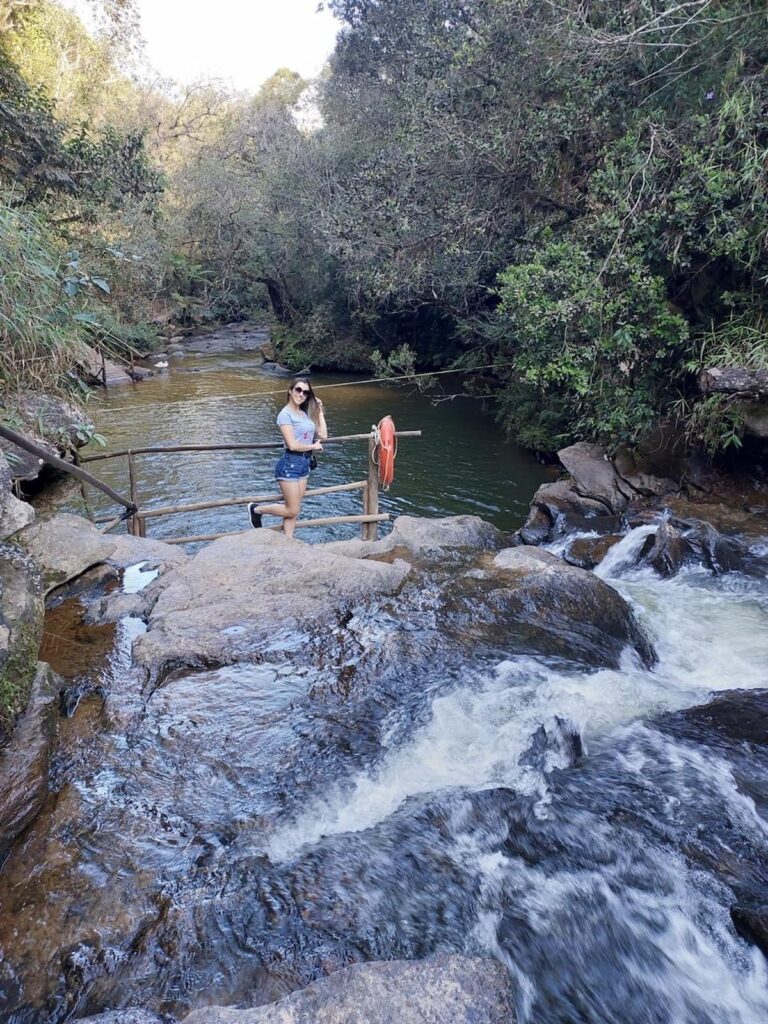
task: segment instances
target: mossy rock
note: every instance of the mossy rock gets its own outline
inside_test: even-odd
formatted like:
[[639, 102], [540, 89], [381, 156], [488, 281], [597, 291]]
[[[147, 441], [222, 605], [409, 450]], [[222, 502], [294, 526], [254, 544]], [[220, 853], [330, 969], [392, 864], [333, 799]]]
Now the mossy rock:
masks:
[[0, 747], [7, 741], [17, 717], [27, 707], [32, 681], [36, 673], [37, 658], [42, 636], [44, 611], [43, 584], [39, 568], [34, 558], [13, 544], [0, 544]]

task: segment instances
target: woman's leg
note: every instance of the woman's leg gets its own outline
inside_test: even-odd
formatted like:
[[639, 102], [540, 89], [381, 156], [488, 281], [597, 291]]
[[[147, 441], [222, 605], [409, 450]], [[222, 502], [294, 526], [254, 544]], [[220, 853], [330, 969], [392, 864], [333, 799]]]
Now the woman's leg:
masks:
[[300, 513], [301, 502], [306, 486], [306, 477], [297, 481], [277, 480], [284, 499], [285, 504], [265, 505], [258, 505], [255, 511], [260, 515], [273, 515], [283, 518], [283, 531], [287, 537], [292, 537], [294, 532], [296, 519]]

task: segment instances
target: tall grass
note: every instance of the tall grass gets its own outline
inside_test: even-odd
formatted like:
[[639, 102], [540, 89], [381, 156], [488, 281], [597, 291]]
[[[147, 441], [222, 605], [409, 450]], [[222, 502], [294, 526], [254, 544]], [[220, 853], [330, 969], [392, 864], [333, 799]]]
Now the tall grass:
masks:
[[12, 208], [0, 198], [0, 401], [8, 411], [13, 409], [19, 396], [26, 390], [60, 393], [67, 391], [72, 378], [67, 375], [73, 365], [83, 332], [83, 324], [77, 320], [78, 306], [62, 289], [68, 259], [58, 252], [41, 218], [33, 213]]

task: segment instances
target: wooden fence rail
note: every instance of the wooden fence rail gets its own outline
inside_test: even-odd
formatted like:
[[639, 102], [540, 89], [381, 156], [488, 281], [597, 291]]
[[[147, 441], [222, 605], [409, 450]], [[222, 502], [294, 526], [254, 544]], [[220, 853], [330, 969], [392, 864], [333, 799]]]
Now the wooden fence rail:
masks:
[[[208, 445], [182, 445], [148, 446], [97, 454], [81, 459], [84, 463], [122, 457], [127, 457], [130, 498], [129, 503], [121, 499], [132, 511], [127, 530], [137, 536], [146, 537], [147, 520], [165, 516], [257, 503], [282, 501], [282, 493], [242, 496], [154, 508], [140, 508], [136, 457], [145, 454], [200, 453], [243, 450], [279, 450], [284, 447], [282, 441], [270, 442], [231, 443]], [[305, 498], [356, 490], [362, 490], [362, 514], [334, 516], [296, 521], [296, 528], [301, 529], [345, 523], [360, 523], [364, 540], [376, 540], [378, 523], [389, 520], [389, 514], [379, 512], [378, 467], [376, 463], [377, 434], [374, 427], [370, 432], [335, 436], [325, 439], [323, 445], [359, 440], [368, 441], [367, 480], [310, 489], [306, 491]], [[233, 534], [230, 532], [163, 539], [166, 543], [177, 544], [206, 542]], [[95, 518], [105, 532], [117, 525], [120, 520], [107, 515]], [[421, 437], [421, 431], [396, 431], [396, 438]], [[281, 530], [279, 525], [266, 529]]]

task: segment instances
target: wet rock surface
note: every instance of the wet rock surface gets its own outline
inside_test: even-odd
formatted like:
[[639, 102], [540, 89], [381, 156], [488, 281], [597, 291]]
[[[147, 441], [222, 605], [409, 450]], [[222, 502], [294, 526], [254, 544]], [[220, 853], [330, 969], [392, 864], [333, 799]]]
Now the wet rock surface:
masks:
[[[502, 537], [448, 520], [438, 526], [414, 524], [385, 546], [310, 546], [254, 531], [207, 549], [154, 581], [149, 633], [133, 643], [142, 660], [153, 628], [178, 651], [196, 629], [209, 641], [211, 663], [195, 670], [164, 661], [161, 686], [146, 686], [127, 660], [110, 673], [100, 705], [87, 701], [59, 727], [69, 732], [54, 759], [47, 809], [15, 844], [0, 876], [0, 1012], [18, 1024], [80, 1019], [108, 1007], [132, 1006], [166, 1018], [302, 1020], [261, 1014], [358, 1012], [338, 1020], [372, 1020], [398, 986], [355, 988], [347, 1003], [337, 985], [352, 964], [423, 960], [439, 951], [466, 954], [494, 951], [516, 968], [506, 978], [518, 1003], [532, 995], [534, 1024], [598, 1015], [609, 1024], [644, 1024], [664, 1013], [670, 990], [699, 1024], [720, 1024], [734, 989], [719, 983], [703, 995], [676, 967], [680, 944], [705, 951], [700, 963], [738, 963], [744, 976], [753, 952], [727, 921], [732, 905], [757, 930], [768, 850], [745, 797], [766, 817], [765, 752], [734, 713], [727, 729], [678, 715], [652, 717], [679, 688], [700, 686], [698, 665], [642, 672], [639, 659], [623, 674], [614, 668], [635, 627], [625, 601], [602, 581], [538, 549], [501, 547]], [[650, 721], [639, 721], [627, 693], [650, 691]], [[464, 1005], [439, 984], [432, 1007], [444, 1014]], [[233, 633], [234, 663], [217, 635], [223, 623], [247, 626]], [[332, 567], [346, 581], [330, 588], [322, 572]], [[30, 864], [36, 864], [34, 887], [25, 884]]]
[[249, 1010], [215, 1007], [195, 1011], [186, 1018], [189, 1024], [395, 1024], [513, 1024], [515, 1018], [513, 994], [508, 973], [496, 961], [457, 956], [438, 956], [425, 961], [360, 964], [343, 969], [274, 1004]]
[[278, 655], [284, 658], [287, 652], [312, 642], [320, 659], [329, 631], [336, 628], [355, 602], [397, 592], [409, 570], [405, 563], [388, 564], [347, 558], [264, 529], [227, 537], [207, 545], [186, 565], [171, 572], [150, 615], [147, 634], [136, 643], [135, 658], [155, 680], [170, 667], [220, 665]]
[[163, 1019], [148, 1011], [140, 1009], [126, 1009], [105, 1012], [97, 1015], [79, 1019], [80, 1024], [164, 1024]]
[[596, 665], [617, 665], [625, 648], [632, 646], [646, 665], [654, 664], [655, 656], [651, 645], [636, 622], [626, 601], [611, 587], [590, 573], [570, 565], [546, 551], [524, 547], [503, 549], [493, 558], [494, 577], [469, 578], [461, 588], [471, 587], [469, 599], [477, 607], [476, 622], [480, 630], [491, 606], [502, 614], [509, 634], [520, 638], [531, 650], [539, 650]]
[[4, 858], [13, 841], [39, 813], [48, 793], [48, 780], [51, 752], [55, 734], [56, 706], [58, 682], [48, 666], [41, 663], [37, 669], [26, 708], [20, 717], [10, 741], [0, 752], [0, 864]]
[[2, 543], [0, 547], [0, 746], [14, 729], [15, 718], [26, 706], [32, 681], [36, 674], [38, 652], [43, 626], [43, 585], [38, 565], [32, 557], [12, 544]]
[[67, 513], [59, 513], [50, 518], [38, 521], [17, 535], [16, 541], [37, 560], [42, 568], [46, 592], [82, 574], [89, 568], [107, 560], [115, 549], [115, 539], [101, 534], [87, 519]]
[[398, 516], [394, 523], [392, 531], [384, 537], [374, 542], [355, 540], [332, 542], [323, 545], [325, 550], [355, 558], [376, 559], [395, 552], [413, 562], [415, 556], [423, 556], [428, 563], [438, 557], [456, 560], [475, 558], [478, 552], [496, 550], [504, 546], [505, 537], [496, 527], [476, 516], [459, 516], [430, 519], [407, 516]]

